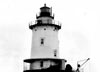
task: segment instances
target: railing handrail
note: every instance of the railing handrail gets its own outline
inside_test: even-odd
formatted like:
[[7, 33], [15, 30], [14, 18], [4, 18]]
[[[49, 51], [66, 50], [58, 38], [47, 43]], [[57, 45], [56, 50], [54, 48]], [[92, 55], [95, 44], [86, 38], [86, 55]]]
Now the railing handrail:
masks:
[[[52, 20], [52, 22], [51, 23], [47, 22], [49, 23], [42, 23], [45, 24], [53, 24], [61, 26], [61, 23], [58, 21]], [[36, 20], [34, 21], [29, 22], [29, 25], [34, 25], [38, 23], [37, 21], [39, 20]], [[41, 20], [44, 21], [48, 21], [46, 20]]]

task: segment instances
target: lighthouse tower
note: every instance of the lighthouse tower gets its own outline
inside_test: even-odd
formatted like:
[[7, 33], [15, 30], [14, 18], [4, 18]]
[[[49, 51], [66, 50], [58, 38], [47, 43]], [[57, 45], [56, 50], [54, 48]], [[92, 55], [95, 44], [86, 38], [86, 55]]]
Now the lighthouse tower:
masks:
[[38, 16], [36, 16], [36, 20], [35, 22], [31, 22], [29, 25], [29, 27], [32, 31], [32, 39], [31, 54], [31, 58], [29, 59], [25, 59], [24, 62], [27, 66], [28, 64], [28, 69], [26, 66], [24, 72], [36, 72], [34, 71], [38, 72], [39, 70], [39, 72], [52, 71], [50, 72], [56, 71], [54, 72], [59, 71], [64, 71], [65, 69], [65, 64], [66, 60], [62, 59], [59, 58], [59, 47], [58, 32], [61, 28], [61, 24], [58, 22], [59, 23], [55, 22], [54, 17], [54, 15], [52, 15], [52, 8], [47, 7], [45, 3], [44, 6], [40, 8], [40, 12]]

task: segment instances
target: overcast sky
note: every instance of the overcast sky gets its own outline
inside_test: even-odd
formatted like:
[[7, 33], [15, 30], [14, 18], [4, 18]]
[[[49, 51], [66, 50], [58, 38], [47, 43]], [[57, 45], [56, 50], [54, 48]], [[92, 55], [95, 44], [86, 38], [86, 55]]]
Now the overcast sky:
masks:
[[46, 6], [52, 7], [53, 12], [55, 15], [55, 19], [56, 21], [60, 21], [62, 24], [62, 28], [59, 32], [59, 36], [60, 46], [59, 44], [60, 52], [60, 58], [64, 58], [65, 59], [72, 65], [75, 70], [77, 61], [85, 59], [90, 58], [90, 61], [89, 61], [83, 66], [84, 70], [84, 72], [100, 72], [100, 70], [98, 69], [100, 65], [100, 58], [99, 56], [100, 52], [99, 47], [100, 49], [100, 1], [98, 0], [1, 0], [3, 1], [0, 0], [0, 70], [4, 72], [23, 72], [23, 59], [29, 58], [30, 57], [30, 53], [31, 45], [32, 33], [30, 29], [29, 31], [28, 24], [29, 22], [35, 20], [36, 14], [37, 13], [39, 12], [39, 8], [44, 5], [45, 2], [48, 5]]

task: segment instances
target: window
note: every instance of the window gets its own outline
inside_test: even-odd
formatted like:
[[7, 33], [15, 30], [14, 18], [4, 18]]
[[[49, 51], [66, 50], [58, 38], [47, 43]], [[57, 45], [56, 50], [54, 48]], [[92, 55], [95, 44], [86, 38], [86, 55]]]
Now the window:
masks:
[[37, 29], [34, 30], [37, 31]]
[[57, 54], [57, 50], [54, 50], [54, 55], [56, 58]]
[[41, 38], [41, 43], [39, 44], [44, 45], [44, 38]]
[[43, 67], [43, 61], [41, 61], [40, 64], [41, 67]]
[[46, 30], [46, 28], [43, 29]]

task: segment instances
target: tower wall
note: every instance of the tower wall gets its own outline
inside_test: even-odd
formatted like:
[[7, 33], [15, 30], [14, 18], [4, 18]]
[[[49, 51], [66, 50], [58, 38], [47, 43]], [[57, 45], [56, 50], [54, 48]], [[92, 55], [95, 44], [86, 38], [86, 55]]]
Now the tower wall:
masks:
[[41, 26], [34, 28], [32, 31], [32, 41], [31, 56], [33, 58], [58, 58], [59, 56], [59, 45], [58, 34], [58, 30], [55, 30], [55, 27], [47, 26]]

